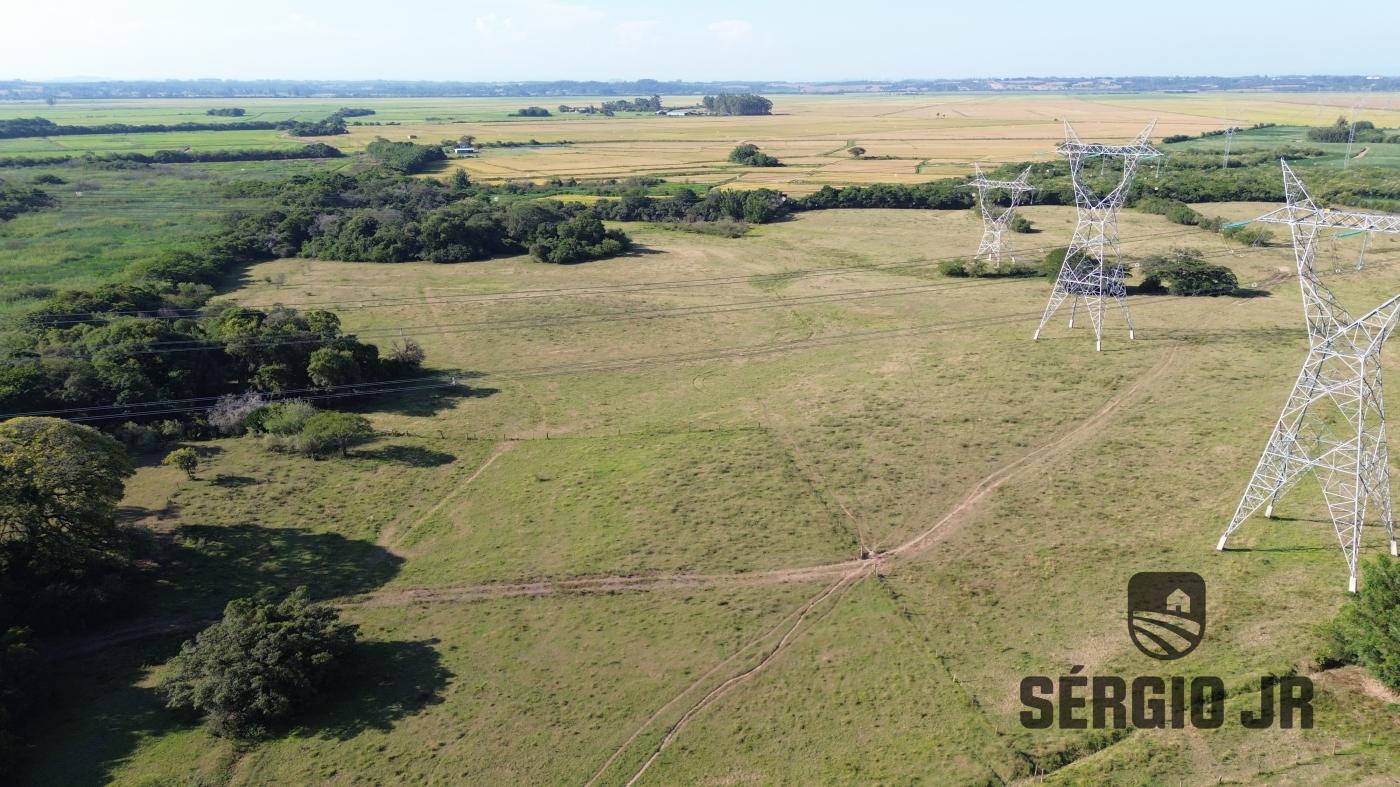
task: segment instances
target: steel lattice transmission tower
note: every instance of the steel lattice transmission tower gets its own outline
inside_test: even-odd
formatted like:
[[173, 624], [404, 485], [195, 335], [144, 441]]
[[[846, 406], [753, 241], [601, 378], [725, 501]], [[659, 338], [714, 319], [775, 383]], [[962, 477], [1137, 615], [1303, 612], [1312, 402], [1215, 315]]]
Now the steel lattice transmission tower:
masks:
[[[1130, 339], [1135, 337], [1125, 301], [1124, 273], [1119, 258], [1117, 224], [1118, 212], [1126, 198], [1139, 162], [1162, 155], [1149, 142], [1156, 121], [1151, 122], [1129, 145], [1113, 145], [1082, 142], [1070, 124], [1065, 121], [1065, 141], [1057, 145], [1057, 152], [1068, 158], [1077, 207], [1077, 224], [1043, 316], [1033, 338], [1038, 339], [1045, 326], [1066, 299], [1073, 298], [1069, 323], [1071, 328], [1080, 303], [1084, 302], [1095, 332], [1096, 350], [1101, 350], [1103, 315], [1106, 299], [1114, 298], [1127, 322]], [[1082, 171], [1084, 164], [1092, 159], [1120, 159], [1123, 165], [1118, 186], [1105, 195], [1096, 194], [1086, 183]]]
[[[1029, 166], [1014, 180], [991, 180], [986, 178], [979, 165], [975, 164], [976, 177], [963, 187], [976, 189], [978, 204], [984, 224], [982, 236], [974, 259], [984, 259], [999, 268], [1004, 255], [1015, 263], [1006, 235], [1017, 208], [1025, 196], [1036, 189], [1027, 182], [1031, 170]], [[1009, 206], [999, 212], [991, 196], [998, 191], [1004, 192], [1009, 200]]]
[[1287, 205], [1256, 220], [1290, 226], [1309, 340], [1309, 354], [1230, 523], [1216, 547], [1222, 551], [1229, 536], [1263, 505], [1271, 517], [1275, 501], [1310, 470], [1317, 478], [1348, 567], [1350, 591], [1354, 592], [1363, 524], [1369, 510], [1380, 517], [1389, 534], [1391, 555], [1398, 554], [1392, 509], [1379, 351], [1400, 318], [1400, 295], [1396, 295], [1359, 318], [1353, 319], [1318, 277], [1313, 263], [1320, 230], [1329, 228], [1400, 234], [1400, 217], [1318, 207], [1286, 162], [1282, 166]]

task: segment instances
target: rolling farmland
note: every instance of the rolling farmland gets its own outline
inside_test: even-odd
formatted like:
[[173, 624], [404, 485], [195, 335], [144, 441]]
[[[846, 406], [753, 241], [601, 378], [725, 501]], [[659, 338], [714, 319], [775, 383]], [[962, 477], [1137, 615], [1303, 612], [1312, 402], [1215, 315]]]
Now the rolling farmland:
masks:
[[[334, 308], [347, 331], [383, 346], [402, 336], [421, 342], [431, 369], [458, 376], [460, 388], [364, 403], [378, 437], [341, 460], [269, 452], [254, 436], [202, 440], [198, 479], [145, 455], [121, 505], [123, 521], [150, 529], [160, 549], [144, 606], [97, 636], [62, 643], [66, 682], [34, 724], [19, 783], [373, 783], [584, 784], [1049, 783], [1362, 782], [1400, 769], [1399, 697], [1354, 667], [1317, 672], [1318, 627], [1341, 605], [1340, 560], [1318, 494], [1291, 496], [1273, 521], [1253, 520], [1225, 554], [1212, 552], [1306, 351], [1292, 249], [1280, 242], [1254, 247], [1131, 209], [1122, 215], [1123, 253], [1137, 261], [1184, 245], [1229, 268], [1260, 297], [1129, 296], [1138, 339], [1111, 313], [1098, 355], [1089, 328], [1057, 318], [1037, 344], [1029, 340], [1051, 286], [1045, 278], [960, 279], [938, 273], [938, 263], [972, 253], [982, 226], [974, 210], [811, 210], [728, 239], [627, 222], [633, 253], [578, 265], [544, 265], [522, 255], [461, 264], [348, 262], [287, 257], [252, 265], [220, 286], [220, 297], [248, 307]], [[461, 166], [478, 182], [642, 177], [802, 194], [829, 185], [926, 182], [988, 163], [1049, 160], [1067, 117], [1085, 139], [1127, 140], [1155, 116], [1158, 136], [1219, 129], [1221, 116], [1286, 125], [1268, 144], [1347, 111], [1357, 95], [779, 95], [772, 117], [505, 117], [532, 99], [142, 101], [0, 107], [0, 117], [43, 115], [60, 123], [197, 121], [206, 106], [246, 105], [250, 118], [317, 119], [348, 103], [376, 108], [377, 123], [318, 140], [354, 152], [380, 136], [571, 144], [489, 149], [421, 177], [445, 177]], [[267, 738], [238, 745], [166, 710], [154, 688], [181, 642], [233, 597], [301, 585], [337, 606], [367, 644], [341, 694]], [[347, 166], [320, 160], [102, 170], [54, 189], [59, 205], [3, 224], [0, 262], [31, 286], [91, 285], [114, 278], [150, 244], [175, 244], [257, 200], [225, 190], [227, 183]], [[1238, 707], [1261, 673], [1314, 675], [1318, 724], [1311, 730], [1026, 730], [1018, 721], [1021, 677], [1066, 674], [1076, 664], [1094, 673], [1222, 676]], [[1151, 663], [1128, 640], [1122, 594], [1129, 575], [1166, 566], [1192, 568], [1211, 585], [1211, 618], [1204, 644], [1185, 662]], [[1370, 308], [1400, 287], [1400, 240], [1375, 237], [1363, 272], [1353, 270], [1360, 237], [1326, 244], [1319, 267], [1344, 303]], [[149, 144], [304, 144], [274, 132], [199, 132], [169, 142], [84, 136], [0, 141], [0, 155], [27, 155], [54, 141], [76, 150], [155, 150]], [[1038, 231], [1013, 238], [1027, 260], [1067, 243], [1076, 221], [1072, 206], [1021, 207]], [[754, 142], [786, 166], [745, 169], [724, 160], [737, 142]], [[1195, 204], [1200, 213], [1239, 222], [1277, 207], [1267, 203]], [[1351, 166], [1393, 166], [1383, 146]], [[1399, 111], [1366, 113], [1379, 125], [1400, 126]], [[1381, 528], [1369, 529], [1367, 550], [1383, 549]], [[1237, 135], [1237, 151], [1270, 135]]]

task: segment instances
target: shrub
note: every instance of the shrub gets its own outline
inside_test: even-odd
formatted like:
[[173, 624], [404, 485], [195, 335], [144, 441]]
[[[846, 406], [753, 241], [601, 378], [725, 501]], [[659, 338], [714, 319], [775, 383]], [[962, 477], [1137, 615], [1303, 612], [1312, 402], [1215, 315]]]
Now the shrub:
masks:
[[1068, 247], [1058, 247], [1047, 252], [1045, 256], [1038, 267], [1039, 271], [1044, 275], [1053, 278], [1058, 276], [1066, 255], [1068, 251]]
[[1022, 216], [1018, 215], [1013, 217], [1009, 225], [1010, 230], [1017, 233], [1027, 234], [1032, 233], [1037, 231], [1034, 227], [1032, 222]]
[[198, 467], [199, 459], [198, 455], [192, 447], [182, 447], [168, 453], [161, 463], [165, 466], [176, 467], [184, 471], [191, 480], [196, 477], [195, 473]]
[[744, 143], [736, 146], [730, 153], [727, 159], [731, 162], [747, 166], [762, 167], [774, 167], [783, 166], [777, 158], [761, 152], [756, 145], [749, 143]]
[[943, 261], [938, 264], [937, 270], [941, 275], [953, 277], [968, 277], [972, 275], [973, 265], [973, 261], [963, 258], [957, 258]]
[[319, 411], [309, 402], [299, 399], [295, 399], [259, 408], [245, 417], [245, 427], [253, 431], [262, 432], [276, 436], [291, 436], [299, 434], [308, 420]]
[[226, 606], [223, 618], [183, 644], [160, 687], [169, 707], [188, 709], [204, 715], [206, 725], [216, 736], [249, 737], [263, 733], [267, 724], [288, 717], [318, 699], [355, 642], [357, 627], [340, 623], [335, 607], [312, 603], [306, 587], [299, 587], [279, 603], [268, 590], [252, 598], [234, 600]]
[[1149, 196], [1139, 200], [1134, 207], [1141, 211], [1164, 216], [1170, 222], [1182, 225], [1191, 226], [1199, 225], [1206, 219], [1186, 204], [1178, 200]]
[[222, 434], [229, 435], [243, 434], [247, 428], [245, 421], [252, 413], [266, 406], [266, 401], [261, 394], [254, 392], [241, 394], [231, 394], [220, 397], [207, 413], [207, 422]]
[[420, 367], [426, 356], [425, 352], [419, 343], [410, 338], [406, 338], [401, 341], [396, 339], [391, 345], [390, 352], [387, 359], [390, 363], [395, 365], [398, 372], [416, 369]]
[[1169, 294], [1181, 296], [1214, 295], [1228, 294], [1238, 289], [1237, 277], [1230, 268], [1205, 262], [1203, 254], [1199, 250], [1184, 248], [1175, 248], [1166, 255], [1148, 258], [1141, 264], [1144, 280], [1140, 288], [1144, 292], [1160, 291], [1164, 283]]
[[347, 456], [349, 446], [373, 435], [373, 429], [367, 418], [357, 414], [334, 411], [324, 411], [316, 414], [306, 421], [301, 433], [308, 446], [319, 446], [334, 445], [342, 457]]
[[1269, 244], [1273, 238], [1273, 233], [1266, 228], [1247, 225], [1228, 227], [1222, 230], [1222, 235], [1227, 238], [1235, 240], [1249, 246], [1255, 247]]
[[1364, 667], [1390, 688], [1400, 690], [1400, 562], [1381, 554], [1374, 563], [1363, 564], [1361, 589], [1346, 604], [1331, 623], [1324, 627], [1325, 646], [1318, 658], [1320, 664], [1327, 666], [1343, 663], [1354, 663]]

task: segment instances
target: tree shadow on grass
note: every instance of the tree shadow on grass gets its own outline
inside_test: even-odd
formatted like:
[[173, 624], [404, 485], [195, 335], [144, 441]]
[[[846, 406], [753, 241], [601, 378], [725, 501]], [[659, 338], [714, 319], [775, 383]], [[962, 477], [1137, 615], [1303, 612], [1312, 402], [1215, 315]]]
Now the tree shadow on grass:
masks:
[[[299, 528], [187, 525], [172, 532], [154, 555], [160, 564], [154, 583], [140, 592], [156, 601], [105, 630], [87, 632], [65, 650], [52, 648], [54, 693], [25, 727], [29, 743], [16, 783], [94, 785], [110, 783], [144, 742], [189, 731], [196, 722], [165, 708], [161, 696], [147, 681], [150, 669], [177, 654], [180, 644], [219, 616], [226, 602], [270, 587], [283, 594], [303, 584], [319, 599], [362, 593], [382, 586], [397, 573], [403, 560], [373, 543]], [[450, 677], [430, 643], [362, 642], [347, 666], [348, 680], [332, 689], [323, 710], [310, 710], [316, 723], [292, 720], [315, 733], [347, 738], [364, 729], [388, 729], [395, 721], [442, 700], [439, 693]], [[216, 754], [189, 762], [145, 763], [172, 771], [180, 784], [216, 775], [196, 773], [197, 768], [219, 768]]]
[[162, 580], [170, 592], [160, 592], [167, 604], [183, 611], [217, 612], [230, 600], [251, 595], [263, 588], [272, 588], [281, 594], [305, 584], [314, 598], [320, 599], [366, 592], [380, 587], [396, 575], [403, 560], [378, 545], [332, 533], [317, 533], [301, 528], [271, 528], [254, 525], [217, 526], [189, 525], [177, 529], [160, 557]]
[[14, 777], [14, 784], [63, 784], [77, 787], [110, 784], [142, 739], [154, 738], [177, 732], [188, 724], [166, 708], [158, 691], [141, 685], [149, 668], [176, 653], [184, 635], [169, 635], [111, 648], [77, 659], [54, 663], [49, 677], [52, 689], [41, 706], [45, 709], [26, 722], [23, 734], [27, 745]]
[[382, 412], [417, 417], [431, 417], [452, 408], [458, 400], [470, 398], [484, 398], [498, 393], [498, 389], [487, 387], [473, 387], [461, 382], [467, 376], [457, 372], [458, 384], [451, 387], [409, 392], [391, 397], [383, 396], [367, 401], [361, 409], [372, 412]]
[[228, 488], [238, 488], [257, 485], [259, 481], [253, 477], [247, 476], [223, 474], [221, 472], [209, 481], [212, 485]]
[[366, 641], [358, 643], [344, 673], [323, 706], [295, 720], [291, 734], [303, 737], [318, 737], [345, 741], [369, 730], [388, 731], [400, 720], [444, 701], [442, 692], [454, 675], [441, 664], [441, 657], [434, 646], [439, 643], [436, 639], [424, 641]]
[[390, 462], [420, 468], [438, 467], [449, 464], [458, 458], [452, 454], [416, 446], [390, 445], [367, 451], [362, 450], [355, 453], [360, 458]]

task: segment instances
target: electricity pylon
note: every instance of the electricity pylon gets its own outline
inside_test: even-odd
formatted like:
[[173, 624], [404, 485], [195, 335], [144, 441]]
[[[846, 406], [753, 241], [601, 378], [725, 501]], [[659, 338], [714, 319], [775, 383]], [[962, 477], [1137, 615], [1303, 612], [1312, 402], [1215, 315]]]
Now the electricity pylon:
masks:
[[1222, 122], [1225, 124], [1224, 133], [1225, 138], [1222, 165], [1222, 169], [1228, 169], [1229, 165], [1231, 145], [1233, 136], [1237, 129], [1233, 121], [1222, 116]]
[[[1096, 350], [1101, 350], [1103, 315], [1106, 298], [1113, 298], [1117, 303], [1128, 326], [1130, 340], [1135, 337], [1125, 300], [1124, 273], [1119, 257], [1117, 224], [1118, 212], [1128, 193], [1140, 160], [1158, 157], [1162, 154], [1150, 145], [1150, 136], [1155, 126], [1154, 120], [1128, 145], [1110, 145], [1082, 142], [1070, 124], [1065, 121], [1065, 142], [1057, 144], [1057, 152], [1068, 157], [1077, 210], [1077, 223], [1048, 303], [1033, 339], [1038, 339], [1042, 331], [1064, 300], [1073, 297], [1069, 324], [1071, 328], [1080, 302], [1084, 301], [1095, 332]], [[1114, 158], [1123, 160], [1119, 184], [1106, 195], [1098, 195], [1086, 183], [1081, 173], [1084, 162], [1097, 158], [1103, 160]]]
[[[1004, 255], [1015, 263], [1006, 235], [1016, 210], [1024, 196], [1035, 189], [1027, 182], [1031, 170], [1029, 166], [1014, 180], [991, 180], [986, 178], [979, 165], [974, 164], [976, 173], [975, 179], [963, 187], [977, 189], [977, 200], [984, 226], [980, 242], [974, 260], [984, 259], [999, 268]], [[1009, 200], [1009, 206], [999, 211], [990, 196], [997, 191], [1005, 192]]]
[[1316, 476], [1349, 570], [1349, 590], [1355, 593], [1362, 528], [1369, 509], [1380, 517], [1389, 534], [1391, 555], [1398, 554], [1392, 511], [1380, 359], [1380, 349], [1400, 319], [1400, 294], [1392, 297], [1360, 318], [1354, 320], [1317, 276], [1313, 262], [1320, 230], [1329, 228], [1400, 234], [1400, 217], [1318, 207], [1286, 162], [1282, 162], [1286, 205], [1256, 220], [1290, 226], [1310, 349], [1295, 384], [1230, 523], [1216, 547], [1223, 551], [1228, 537], [1262, 506], [1271, 518], [1275, 502], [1309, 470]]

